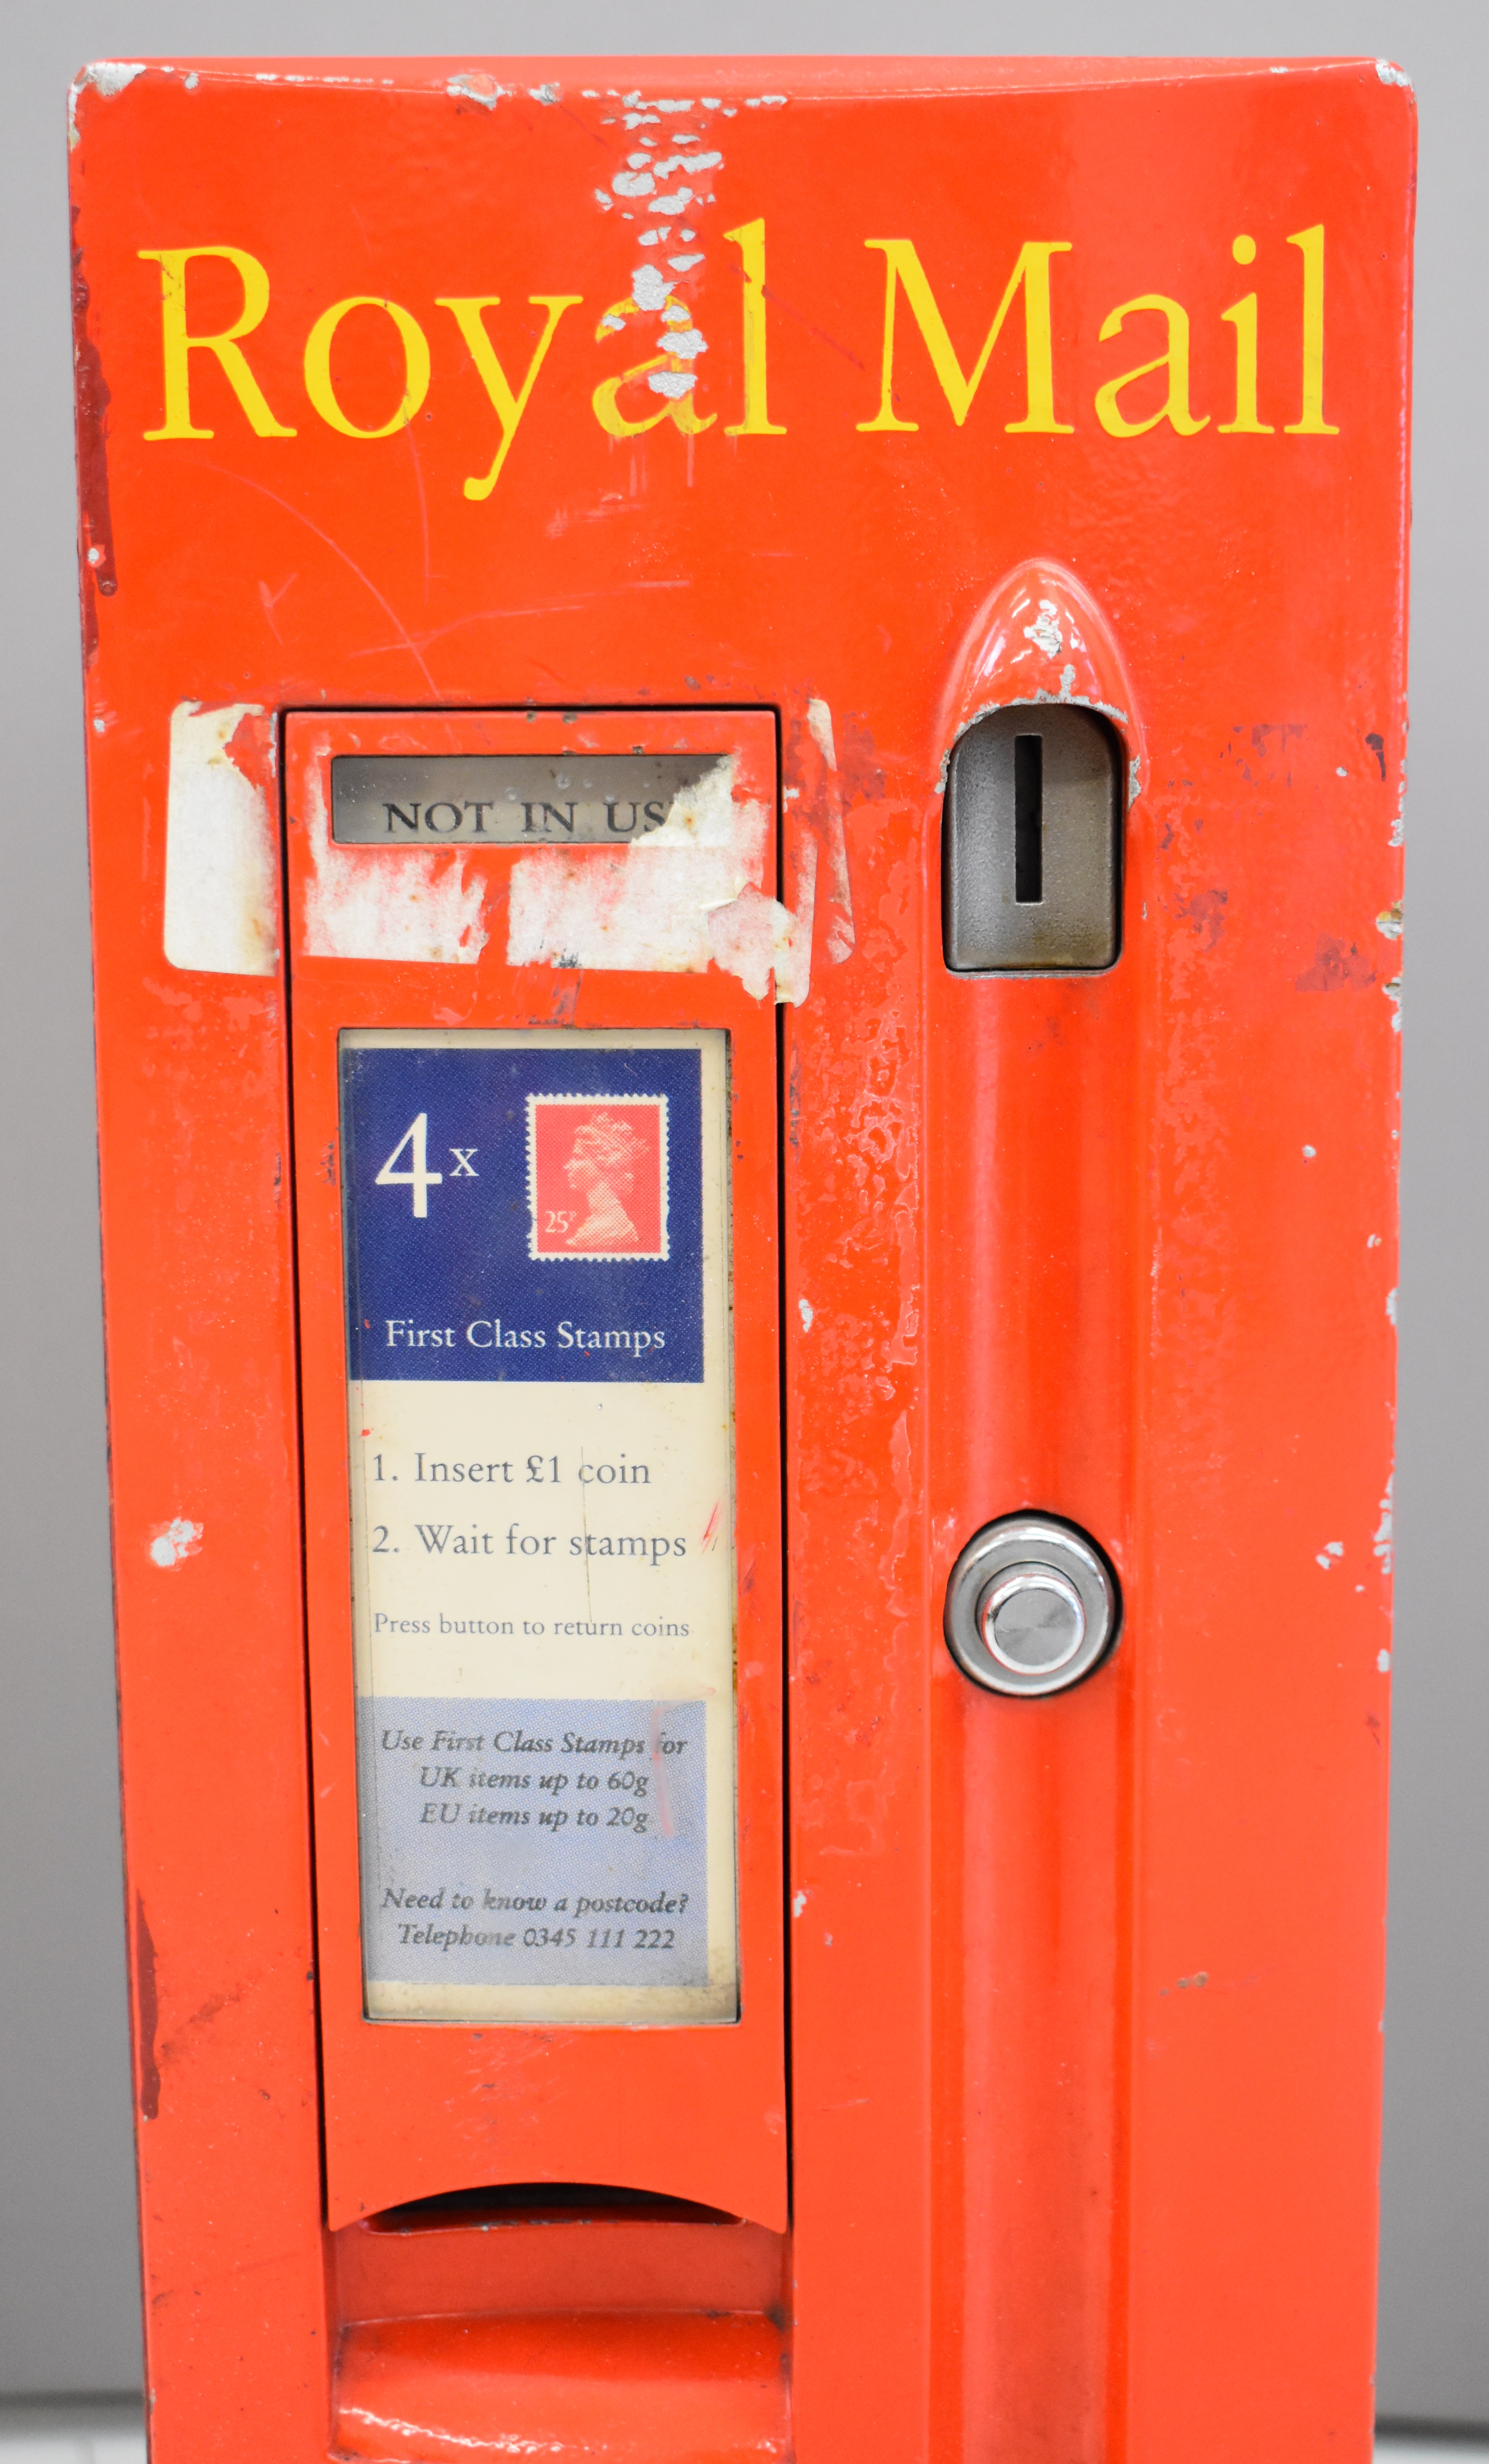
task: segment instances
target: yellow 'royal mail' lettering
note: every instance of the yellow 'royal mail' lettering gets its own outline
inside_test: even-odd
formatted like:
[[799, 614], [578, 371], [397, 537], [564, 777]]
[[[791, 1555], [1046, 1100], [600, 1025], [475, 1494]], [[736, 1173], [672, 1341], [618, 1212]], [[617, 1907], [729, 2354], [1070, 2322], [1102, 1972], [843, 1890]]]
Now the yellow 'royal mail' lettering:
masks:
[[[1077, 429], [1056, 416], [1051, 263], [1072, 241], [1022, 242], [975, 363], [965, 372], [913, 241], [871, 237], [862, 244], [884, 256], [885, 283], [878, 411], [856, 425], [859, 432], [917, 432], [920, 423], [896, 409], [897, 317], [903, 295], [957, 428], [964, 427], [1019, 292], [1023, 294], [1026, 415], [1005, 423], [1008, 434], [1072, 436]], [[255, 435], [278, 439], [299, 433], [276, 417], [241, 346], [266, 317], [271, 296], [268, 271], [252, 253], [226, 244], [137, 251], [160, 266], [165, 409], [161, 426], [144, 431], [147, 441], [209, 441], [215, 431], [192, 421], [192, 352], [211, 353]], [[432, 387], [433, 361], [430, 338], [412, 311], [381, 295], [354, 295], [336, 300], [313, 321], [302, 349], [305, 391], [319, 417], [337, 433], [360, 442], [389, 438], [418, 415]], [[1187, 307], [1167, 295], [1146, 291], [1113, 307], [1099, 328], [1100, 343], [1119, 338], [1128, 319], [1155, 315], [1165, 322], [1165, 349], [1100, 385], [1091, 405], [1100, 429], [1121, 440], [1138, 439], [1163, 425], [1187, 439], [1211, 427], [1211, 412], [1196, 413], [1190, 402], [1190, 319]], [[663, 345], [593, 386], [590, 405], [601, 430], [615, 440], [638, 438], [669, 421], [689, 440], [715, 426], [721, 414], [697, 409], [695, 359], [709, 347], [681, 301], [667, 306]], [[519, 385], [509, 381], [485, 320], [501, 304], [499, 295], [437, 296], [433, 303], [450, 312], [497, 416], [500, 438], [488, 472], [463, 480], [466, 499], [481, 502], [497, 485], [564, 317], [583, 295], [533, 294], [527, 301], [545, 315]], [[404, 356], [402, 399], [380, 425], [363, 428], [348, 416], [335, 389], [330, 361], [340, 325], [356, 309], [376, 311], [391, 321]], [[767, 225], [762, 215], [722, 234], [740, 252], [742, 414], [721, 431], [727, 436], [786, 436], [787, 428], [769, 417], [767, 378]], [[1320, 222], [1287, 237], [1301, 258], [1300, 405], [1287, 436], [1336, 436], [1341, 430], [1324, 417], [1324, 226]], [[1234, 333], [1234, 415], [1213, 429], [1216, 435], [1275, 435], [1259, 411], [1259, 295], [1255, 291], [1214, 312]], [[237, 318], [212, 333], [192, 332], [187, 310], [188, 269], [198, 258], [221, 260], [236, 272], [244, 295]], [[633, 277], [642, 290], [614, 302], [599, 320], [593, 339], [602, 345], [671, 297], [676, 287], [649, 266]], [[1166, 381], [1163, 400], [1133, 417], [1122, 405], [1129, 388], [1160, 374]], [[1230, 243], [1233, 262], [1250, 267], [1258, 255], [1256, 240], [1242, 231]]]
[[[1153, 312], [1164, 317], [1167, 328], [1166, 351], [1102, 385], [1094, 399], [1098, 420], [1108, 434], [1121, 438], [1138, 438], [1167, 418], [1179, 435], [1193, 435], [1209, 424], [1209, 414], [1195, 419], [1189, 407], [1189, 320], [1187, 311], [1177, 302], [1163, 295], [1145, 293], [1113, 309], [1102, 323], [1099, 339], [1103, 342], [1119, 336], [1127, 316]], [[1168, 372], [1165, 401], [1147, 417], [1130, 422], [1121, 409], [1119, 396], [1129, 385], [1164, 368]]]
[[1009, 433], [1071, 434], [1074, 430], [1055, 417], [1050, 264], [1053, 253], [1070, 252], [1072, 242], [1026, 242], [1022, 248], [970, 377], [965, 377], [914, 245], [908, 240], [867, 239], [863, 245], [885, 253], [886, 282], [879, 409], [873, 419], [857, 423], [860, 432], [915, 429], [920, 423], [899, 418], [892, 409], [897, 293], [902, 287], [958, 428], [965, 422], [1017, 291], [1024, 290], [1027, 384], [1027, 416], [1005, 424]]
[[[317, 319], [306, 341], [303, 363], [306, 390], [313, 407], [326, 423], [342, 434], [365, 440], [379, 439], [393, 434], [415, 416], [427, 394], [431, 377], [431, 353], [423, 330], [411, 313], [389, 298], [359, 294], [337, 301]], [[405, 360], [405, 387], [402, 399], [388, 422], [374, 428], [358, 427], [345, 414], [334, 391], [330, 370], [330, 352], [337, 330], [347, 314], [359, 308], [373, 308], [386, 313], [398, 335]]]
[[485, 477], [468, 476], [462, 490], [468, 499], [479, 501], [490, 495], [498, 480], [560, 320], [568, 307], [582, 303], [582, 295], [530, 295], [528, 303], [547, 310], [545, 325], [531, 357], [519, 392], [514, 394], [484, 325], [484, 310], [500, 306], [499, 296], [442, 297], [435, 301], [453, 314], [498, 417], [501, 434], [497, 453]]
[[[1221, 312], [1221, 320], [1233, 324], [1235, 330], [1236, 385], [1234, 420], [1220, 424], [1218, 434], [1273, 434], [1276, 429], [1259, 420], [1257, 402], [1258, 347], [1257, 342], [1258, 296], [1253, 292]], [[1256, 260], [1256, 244], [1250, 234], [1240, 233], [1233, 240], [1233, 256], [1238, 264], [1249, 265]]]
[[[173, 249], [141, 249], [139, 257], [158, 261], [161, 267], [165, 414], [162, 427], [144, 432], [146, 441], [212, 438], [214, 429], [192, 426], [190, 400], [189, 353], [197, 349], [213, 353], [256, 433], [264, 437], [292, 437], [298, 432], [276, 420], [239, 345], [262, 322], [270, 298], [269, 277], [263, 264], [245, 251], [221, 244]], [[191, 335], [187, 328], [186, 277], [188, 264], [195, 258], [217, 258], [232, 264], [243, 283], [243, 306], [237, 320], [214, 335]]]
[[1324, 228], [1321, 223], [1288, 237], [1288, 245], [1300, 249], [1303, 261], [1303, 289], [1301, 362], [1301, 404], [1300, 419], [1286, 428], [1286, 434], [1339, 434], [1339, 429], [1324, 420], [1322, 408], [1324, 317]]
[[786, 429], [770, 421], [767, 405], [767, 353], [765, 224], [763, 217], [724, 233], [725, 240], [740, 247], [742, 261], [742, 342], [744, 414], [741, 421], [724, 429], [725, 435], [785, 435]]

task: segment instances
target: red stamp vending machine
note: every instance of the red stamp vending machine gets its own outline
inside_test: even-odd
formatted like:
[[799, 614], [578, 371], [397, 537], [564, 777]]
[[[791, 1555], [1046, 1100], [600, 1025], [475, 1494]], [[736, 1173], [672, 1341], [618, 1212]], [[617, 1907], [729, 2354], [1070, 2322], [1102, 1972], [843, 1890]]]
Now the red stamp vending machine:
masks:
[[151, 2449], [158, 2464], [542, 2455], [598, 2464], [1368, 2464], [1385, 1860], [1412, 102], [1389, 62], [103, 61], [71, 98], [78, 455], [122, 1731]]

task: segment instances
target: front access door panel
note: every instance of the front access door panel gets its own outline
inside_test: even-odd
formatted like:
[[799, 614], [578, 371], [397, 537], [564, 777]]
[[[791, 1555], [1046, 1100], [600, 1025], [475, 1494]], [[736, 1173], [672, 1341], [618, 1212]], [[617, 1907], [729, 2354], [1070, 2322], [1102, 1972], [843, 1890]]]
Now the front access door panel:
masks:
[[774, 861], [775, 727], [769, 713], [292, 716], [286, 728], [313, 1724], [329, 2214], [332, 2225], [408, 2199], [512, 2181], [597, 2181], [692, 2199], [779, 2228], [785, 2223], [780, 1567], [773, 1017], [728, 977], [580, 967], [585, 935], [674, 932], [700, 862]]

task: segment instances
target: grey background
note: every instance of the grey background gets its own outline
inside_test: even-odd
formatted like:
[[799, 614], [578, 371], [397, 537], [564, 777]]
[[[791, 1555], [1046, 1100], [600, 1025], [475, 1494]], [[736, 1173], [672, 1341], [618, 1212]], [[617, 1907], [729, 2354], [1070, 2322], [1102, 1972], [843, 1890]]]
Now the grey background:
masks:
[[140, 2369], [127, 2084], [93, 1140], [88, 941], [73, 527], [64, 93], [83, 60], [191, 53], [550, 52], [1373, 53], [1402, 60], [1414, 77], [1421, 122], [1399, 1538], [1401, 1542], [1380, 2398], [1385, 2417], [1489, 2424], [1489, 1794], [1482, 1780], [1489, 1683], [1486, 1617], [1469, 1540], [1481, 1528], [1489, 1378], [1489, 1276], [1481, 1239], [1486, 1174], [1477, 1092], [1489, 1066], [1479, 899], [1489, 891], [1483, 818], [1486, 234], [1489, 234], [1489, 9], [1395, 0], [4, 0], [1, 691], [7, 891], [1, 901], [0, 1239], [7, 1265], [1, 1418], [6, 1716], [0, 1720], [0, 2396], [136, 2386]]

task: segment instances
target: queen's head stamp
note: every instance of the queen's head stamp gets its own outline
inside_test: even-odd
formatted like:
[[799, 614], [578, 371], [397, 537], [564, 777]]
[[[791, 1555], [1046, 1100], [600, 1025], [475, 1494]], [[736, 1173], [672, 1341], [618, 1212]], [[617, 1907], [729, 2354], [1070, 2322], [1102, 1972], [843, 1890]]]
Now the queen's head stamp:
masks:
[[530, 1209], [529, 1254], [535, 1259], [665, 1261], [668, 1257], [668, 1100], [666, 1096], [529, 1094], [527, 1100], [527, 1156]]

